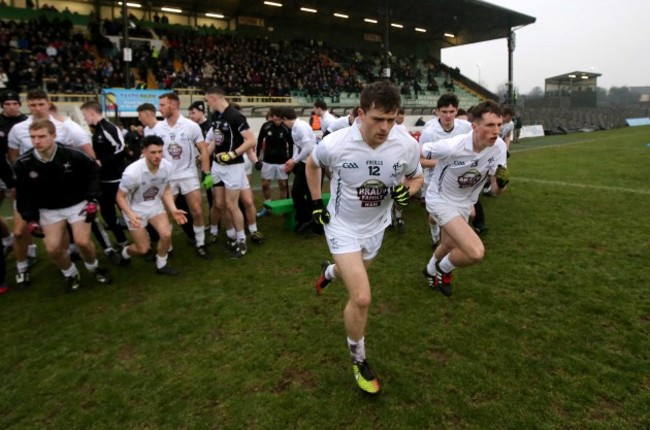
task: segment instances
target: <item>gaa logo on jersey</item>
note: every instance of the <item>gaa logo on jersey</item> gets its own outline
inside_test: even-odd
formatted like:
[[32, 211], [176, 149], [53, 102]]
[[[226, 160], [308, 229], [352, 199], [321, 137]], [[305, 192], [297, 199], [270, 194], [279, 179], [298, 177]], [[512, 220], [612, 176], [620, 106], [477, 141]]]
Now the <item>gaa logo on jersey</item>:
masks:
[[144, 201], [150, 201], [155, 199], [159, 192], [159, 188], [155, 186], [152, 186], [143, 193], [143, 197]]
[[470, 169], [462, 175], [458, 177], [459, 188], [466, 188], [474, 186], [481, 181], [482, 177], [481, 173], [474, 169]]
[[29, 173], [29, 177], [32, 179], [34, 179], [38, 178], [39, 175], [38, 172], [34, 171], [30, 171]]
[[361, 207], [376, 207], [381, 205], [388, 192], [388, 187], [382, 182], [378, 180], [373, 179], [365, 181], [357, 190], [357, 195], [361, 203]]
[[168, 145], [168, 152], [170, 155], [174, 160], [179, 160], [181, 157], [182, 151], [183, 151], [181, 146], [175, 143]]

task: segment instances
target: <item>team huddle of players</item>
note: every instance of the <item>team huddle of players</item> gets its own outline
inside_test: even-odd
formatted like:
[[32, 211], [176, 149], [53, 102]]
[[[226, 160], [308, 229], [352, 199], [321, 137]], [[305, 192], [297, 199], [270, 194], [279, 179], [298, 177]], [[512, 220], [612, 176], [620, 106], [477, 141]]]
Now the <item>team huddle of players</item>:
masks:
[[[315, 106], [326, 134], [319, 143], [309, 124], [298, 118], [293, 108], [273, 108], [257, 139], [245, 118], [227, 99], [221, 88], [208, 88], [204, 99], [212, 113], [208, 119], [201, 102], [190, 106], [190, 120], [182, 116], [179, 97], [173, 92], [159, 96], [159, 107], [145, 103], [138, 108], [138, 119], [145, 126], [140, 159], [124, 167], [124, 140], [119, 130], [104, 118], [98, 101], [87, 101], [80, 108], [93, 133], [91, 139], [79, 125], [54, 113], [47, 94], [37, 89], [26, 95], [31, 117], [21, 116], [18, 94], [2, 93], [2, 137], [6, 136], [9, 164], [0, 166], [0, 177], [15, 194], [13, 244], [16, 260], [16, 287], [21, 288], [30, 283], [30, 254], [33, 250], [32, 237], [42, 237], [47, 253], [65, 277], [68, 292], [80, 287], [80, 275], [70, 255], [73, 243], [88, 272], [101, 284], [112, 281], [107, 268], [99, 266], [91, 234], [95, 235], [107, 255], [115, 264], [128, 264], [134, 255], [151, 255], [159, 275], [178, 275], [178, 270], [167, 263], [172, 246], [170, 216], [185, 229], [200, 258], [211, 259], [207, 245], [221, 229], [225, 230], [231, 257], [240, 258], [248, 252], [246, 229], [254, 243], [262, 243], [250, 183], [250, 165], [261, 170], [264, 198], [270, 199], [270, 181], [278, 179], [283, 196], [288, 195], [288, 174], [294, 173], [291, 195], [296, 212], [297, 230], [324, 233], [334, 263], [324, 262], [314, 288], [320, 295], [334, 279], [341, 278], [350, 295], [343, 315], [356, 384], [367, 394], [380, 393], [379, 381], [365, 358], [365, 332], [371, 298], [367, 269], [380, 250], [385, 229], [394, 223], [391, 210], [404, 208], [423, 187], [435, 251], [422, 271], [430, 287], [448, 296], [452, 294], [452, 271], [481, 261], [484, 253], [483, 242], [468, 222], [481, 193], [499, 194], [508, 186], [507, 145], [500, 136], [505, 116], [500, 106], [490, 100], [471, 108], [469, 121], [458, 119], [458, 100], [452, 93], [440, 97], [436, 117], [424, 126], [419, 144], [400, 123], [404, 120], [398, 88], [386, 80], [364, 86], [357, 111], [336, 121], [322, 104]], [[321, 198], [323, 175], [330, 177], [330, 200], [326, 206]], [[113, 247], [97, 218], [98, 210], [118, 245]], [[132, 240], [129, 245], [115, 208], [119, 208]], [[208, 191], [209, 216], [203, 212], [202, 188]], [[156, 252], [150, 253], [151, 239], [157, 239]], [[3, 257], [0, 275], [5, 275]], [[158, 109], [164, 120], [155, 118]]]

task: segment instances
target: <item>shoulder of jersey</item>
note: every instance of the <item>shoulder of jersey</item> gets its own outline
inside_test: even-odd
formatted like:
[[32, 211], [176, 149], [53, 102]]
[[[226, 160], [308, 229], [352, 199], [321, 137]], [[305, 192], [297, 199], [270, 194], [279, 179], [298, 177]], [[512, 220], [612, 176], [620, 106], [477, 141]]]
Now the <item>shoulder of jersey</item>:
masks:
[[26, 160], [27, 159], [31, 158], [32, 153], [34, 152], [34, 148], [30, 148], [30, 149], [23, 153], [24, 154], [19, 155], [17, 159], [16, 158], [16, 163], [23, 162], [23, 164]]

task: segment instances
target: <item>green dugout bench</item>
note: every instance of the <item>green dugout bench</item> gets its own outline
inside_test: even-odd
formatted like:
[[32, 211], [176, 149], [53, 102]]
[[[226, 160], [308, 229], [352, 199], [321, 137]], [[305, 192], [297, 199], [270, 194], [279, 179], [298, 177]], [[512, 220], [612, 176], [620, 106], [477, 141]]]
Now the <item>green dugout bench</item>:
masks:
[[[284, 216], [284, 225], [285, 229], [293, 230], [296, 225], [295, 214], [295, 209], [293, 205], [293, 201], [290, 197], [289, 199], [275, 200], [270, 201], [264, 203], [264, 206], [274, 214]], [[327, 205], [330, 197], [330, 193], [322, 193], [322, 199], [325, 205]]]

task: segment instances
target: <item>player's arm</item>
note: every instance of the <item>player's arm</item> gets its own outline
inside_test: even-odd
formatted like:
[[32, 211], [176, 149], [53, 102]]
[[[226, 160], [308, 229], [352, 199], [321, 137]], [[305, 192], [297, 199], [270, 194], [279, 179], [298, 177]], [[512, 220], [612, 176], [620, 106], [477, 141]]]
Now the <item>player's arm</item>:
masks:
[[242, 155], [250, 150], [255, 148], [256, 142], [255, 136], [252, 130], [248, 129], [242, 131], [241, 134], [244, 139], [243, 144], [239, 148], [239, 154], [237, 155]]
[[[421, 153], [420, 158], [421, 167], [426, 168], [431, 168], [435, 167], [437, 160], [433, 158], [428, 157]], [[420, 144], [420, 148], [423, 148], [425, 142], [433, 141], [433, 137], [429, 135], [428, 131], [424, 131], [421, 135], [419, 140]]]
[[122, 188], [122, 184], [121, 183], [116, 194], [116, 203], [122, 212], [124, 214], [128, 217], [132, 227], [138, 229], [136, 228], [141, 228], [140, 221], [140, 217], [136, 213], [132, 211], [130, 206], [126, 197], [128, 191]]
[[23, 166], [20, 162], [15, 165], [16, 181], [16, 209], [24, 220], [28, 222], [39, 222], [39, 211], [34, 200], [30, 196], [32, 192], [30, 185], [27, 179], [29, 174], [29, 166]]
[[201, 164], [202, 172], [210, 174], [210, 153], [207, 142], [202, 140], [197, 143], [196, 145], [199, 151]]
[[162, 199], [164, 205], [169, 214], [175, 219], [177, 223], [182, 224], [186, 224], [187, 220], [186, 216], [187, 212], [183, 210], [178, 209], [175, 204], [174, 196], [169, 185], [167, 185], [163, 194]]
[[307, 159], [306, 164], [306, 168], [305, 173], [312, 200], [318, 200], [322, 198], [321, 191], [322, 168], [315, 160], [311, 154]]

